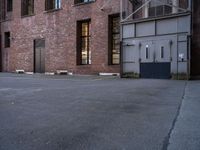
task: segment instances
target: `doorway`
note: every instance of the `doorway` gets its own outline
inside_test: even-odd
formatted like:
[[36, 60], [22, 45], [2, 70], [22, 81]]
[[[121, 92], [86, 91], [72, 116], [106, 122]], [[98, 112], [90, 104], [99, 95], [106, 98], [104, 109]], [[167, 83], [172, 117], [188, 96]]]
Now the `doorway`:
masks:
[[38, 39], [34, 40], [34, 73], [45, 73], [45, 40], [43, 39]]
[[146, 78], [163, 79], [167, 79], [171, 78], [171, 64], [170, 60], [171, 54], [170, 49], [169, 40], [159, 40], [155, 41], [146, 41], [142, 43], [141, 50], [141, 55], [140, 70], [141, 78]]

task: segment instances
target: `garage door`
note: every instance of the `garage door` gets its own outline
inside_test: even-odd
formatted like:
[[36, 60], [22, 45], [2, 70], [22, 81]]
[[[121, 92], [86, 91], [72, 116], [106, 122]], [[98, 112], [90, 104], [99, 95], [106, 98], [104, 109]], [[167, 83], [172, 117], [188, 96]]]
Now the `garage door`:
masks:
[[167, 79], [171, 78], [170, 69], [171, 71], [170, 63], [142, 63], [141, 62], [140, 67], [141, 78], [148, 78], [163, 79]]

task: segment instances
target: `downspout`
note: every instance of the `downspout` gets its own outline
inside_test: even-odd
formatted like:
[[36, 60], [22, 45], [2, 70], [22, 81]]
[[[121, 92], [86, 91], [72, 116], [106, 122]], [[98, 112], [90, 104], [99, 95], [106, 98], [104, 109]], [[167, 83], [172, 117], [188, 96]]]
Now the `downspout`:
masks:
[[172, 13], [177, 13], [178, 11], [179, 4], [179, 0], [173, 0], [172, 3], [173, 6], [176, 6], [172, 8]]
[[193, 31], [193, 1], [192, 0], [188, 0], [188, 8], [190, 11], [190, 35], [188, 36], [189, 44], [189, 52], [188, 56], [189, 56], [188, 68], [189, 80], [191, 77], [191, 57], [192, 45]]
[[123, 76], [123, 28], [122, 24], [123, 16], [123, 0], [120, 0], [120, 75], [121, 79]]
[[[148, 7], [150, 6], [146, 5], [144, 7], [144, 18], [148, 18], [149, 16], [149, 12]], [[145, 0], [145, 4], [147, 1], [148, 0]]]

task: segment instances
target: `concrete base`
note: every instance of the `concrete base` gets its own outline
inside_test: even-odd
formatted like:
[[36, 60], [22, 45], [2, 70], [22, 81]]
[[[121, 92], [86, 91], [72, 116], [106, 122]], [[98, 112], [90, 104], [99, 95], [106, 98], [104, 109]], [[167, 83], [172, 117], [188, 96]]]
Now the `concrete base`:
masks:
[[21, 74], [25, 73], [25, 71], [23, 70], [18, 70], [17, 68], [16, 73]]

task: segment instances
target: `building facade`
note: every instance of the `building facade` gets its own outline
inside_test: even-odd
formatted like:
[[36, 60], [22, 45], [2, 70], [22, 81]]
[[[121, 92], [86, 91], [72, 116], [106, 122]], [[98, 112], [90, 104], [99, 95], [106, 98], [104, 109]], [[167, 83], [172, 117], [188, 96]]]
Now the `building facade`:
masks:
[[112, 73], [120, 73], [120, 35], [120, 19], [119, 15], [120, 9], [120, 0], [39, 0], [1, 0], [1, 35], [2, 39], [1, 46], [1, 61], [2, 71], [7, 72], [13, 72], [16, 70], [24, 70], [28, 72], [44, 73], [45, 72], [56, 72], [56, 70], [65, 70], [77, 74], [97, 74], [101, 72]]
[[191, 75], [194, 76], [200, 76], [200, 27], [199, 29], [200, 21], [200, 1], [197, 1], [193, 0], [192, 18], [192, 43], [191, 60]]
[[136, 77], [149, 78], [164, 78], [189, 79], [193, 75], [200, 75], [200, 71], [199, 59], [200, 61], [199, 33], [198, 25], [200, 16], [199, 11], [200, 6], [198, 1], [186, 0], [124, 0], [121, 13], [122, 19], [122, 38], [123, 44], [122, 49], [122, 74]]

